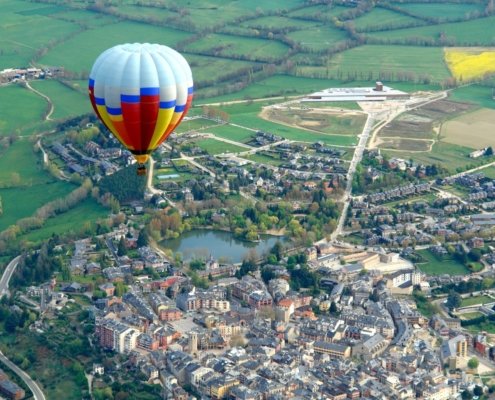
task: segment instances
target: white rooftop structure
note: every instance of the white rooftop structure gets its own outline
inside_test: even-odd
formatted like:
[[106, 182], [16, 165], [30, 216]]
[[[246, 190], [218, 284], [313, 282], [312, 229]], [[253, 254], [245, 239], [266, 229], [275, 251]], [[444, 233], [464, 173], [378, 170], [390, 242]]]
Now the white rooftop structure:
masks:
[[408, 99], [411, 97], [408, 93], [385, 86], [380, 82], [376, 82], [375, 87], [349, 88], [333, 88], [325, 89], [321, 91], [313, 93], [301, 100], [304, 102], [312, 102], [316, 101], [321, 102], [361, 101], [382, 101], [396, 99]]

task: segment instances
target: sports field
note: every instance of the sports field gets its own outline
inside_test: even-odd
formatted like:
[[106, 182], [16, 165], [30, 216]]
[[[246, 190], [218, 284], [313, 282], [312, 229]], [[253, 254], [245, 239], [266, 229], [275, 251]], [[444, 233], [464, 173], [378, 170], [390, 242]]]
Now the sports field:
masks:
[[443, 141], [450, 143], [475, 149], [490, 146], [495, 147], [495, 110], [483, 108], [479, 110], [466, 114], [446, 122], [442, 125], [441, 134]]

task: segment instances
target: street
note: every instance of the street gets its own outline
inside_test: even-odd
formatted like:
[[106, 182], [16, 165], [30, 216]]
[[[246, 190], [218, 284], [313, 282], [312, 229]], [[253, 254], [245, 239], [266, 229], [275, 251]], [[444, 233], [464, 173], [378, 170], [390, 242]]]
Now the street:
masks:
[[[4, 355], [0, 351], [0, 361], [3, 363], [19, 376], [26, 384], [32, 392], [35, 400], [45, 400], [45, 397], [39, 386], [32, 379], [29, 375], [19, 368], [13, 363]], [[20, 256], [17, 256], [9, 263], [4, 272], [0, 280], [0, 292], [1, 296], [8, 294], [8, 288], [11, 277], [17, 266], [20, 258]]]

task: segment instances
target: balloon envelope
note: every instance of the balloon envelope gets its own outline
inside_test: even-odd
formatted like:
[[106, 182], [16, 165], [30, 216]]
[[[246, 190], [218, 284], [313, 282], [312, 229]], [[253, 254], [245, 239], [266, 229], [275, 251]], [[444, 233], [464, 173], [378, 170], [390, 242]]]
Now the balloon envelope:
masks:
[[135, 157], [140, 164], [146, 162], [150, 153], [162, 143], [177, 126], [190, 108], [193, 94], [193, 83], [191, 70], [186, 60], [176, 51], [164, 45], [132, 43], [115, 46], [103, 52], [96, 60], [92, 68], [89, 79], [89, 96], [95, 112], [109, 130]]

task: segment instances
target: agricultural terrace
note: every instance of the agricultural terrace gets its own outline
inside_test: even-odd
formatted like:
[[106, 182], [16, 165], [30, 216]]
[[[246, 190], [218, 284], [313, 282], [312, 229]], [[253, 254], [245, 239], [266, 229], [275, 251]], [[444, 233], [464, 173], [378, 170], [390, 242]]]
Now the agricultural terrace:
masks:
[[495, 147], [495, 110], [489, 109], [481, 109], [470, 113], [462, 115], [443, 124], [441, 130], [441, 136], [443, 140], [449, 143], [472, 148], [477, 149], [484, 147], [491, 146]]
[[452, 74], [458, 81], [463, 82], [469, 81], [485, 77], [486, 75], [495, 73], [495, 49], [491, 48], [445, 48], [445, 59]]

